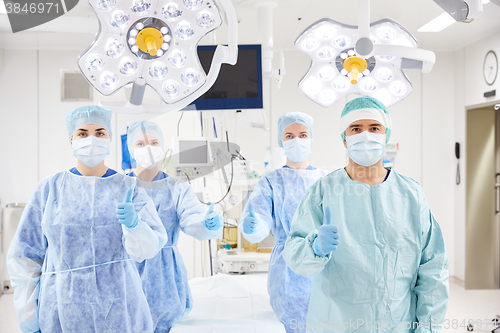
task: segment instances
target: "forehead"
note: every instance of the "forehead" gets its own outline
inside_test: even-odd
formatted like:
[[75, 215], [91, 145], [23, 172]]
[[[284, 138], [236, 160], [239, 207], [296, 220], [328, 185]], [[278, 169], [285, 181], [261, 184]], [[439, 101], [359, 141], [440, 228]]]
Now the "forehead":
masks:
[[107, 130], [106, 129], [104, 126], [96, 124], [87, 124], [82, 126], [81, 126], [76, 130], [84, 130], [91, 131], [99, 129]]
[[135, 141], [137, 142], [142, 141], [146, 141], [146, 140], [150, 142], [153, 141], [158, 141], [160, 140], [156, 137], [151, 135], [147, 135], [145, 136], [140, 137]]
[[349, 126], [349, 127], [360, 126], [367, 126], [378, 125], [383, 127], [383, 126], [379, 121], [371, 119], [363, 119], [352, 122]]
[[309, 132], [306, 126], [302, 124], [296, 123], [292, 124], [285, 128], [284, 133], [291, 132], [289, 133], [294, 133]]

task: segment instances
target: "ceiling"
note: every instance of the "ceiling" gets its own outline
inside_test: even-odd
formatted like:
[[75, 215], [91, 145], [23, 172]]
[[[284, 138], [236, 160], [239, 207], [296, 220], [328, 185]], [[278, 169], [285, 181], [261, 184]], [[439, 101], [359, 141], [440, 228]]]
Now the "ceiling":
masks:
[[[442, 13], [442, 9], [431, 0], [371, 0], [371, 22], [386, 18], [396, 20], [414, 34], [419, 43], [419, 47], [437, 52], [444, 51], [454, 51], [490, 35], [500, 32], [500, 6], [490, 3], [484, 5], [484, 12], [471, 23], [456, 23], [442, 31], [437, 33], [420, 33], [416, 30]], [[84, 50], [92, 41], [98, 28], [98, 22], [87, 1], [81, 0], [76, 7], [67, 14], [52, 21], [24, 32], [12, 34], [7, 15], [0, 14], [0, 48], [9, 49], [79, 49]], [[327, 17], [346, 24], [357, 25], [357, 1], [351, 0], [272, 0], [279, 5], [274, 10], [274, 46], [283, 49], [294, 49], [294, 42], [298, 35], [312, 23], [322, 18]], [[239, 22], [239, 44], [258, 43], [258, 22], [256, 2], [262, 2], [266, 0], [233, 0]], [[221, 43], [225, 41], [224, 28], [217, 33], [217, 42]]]

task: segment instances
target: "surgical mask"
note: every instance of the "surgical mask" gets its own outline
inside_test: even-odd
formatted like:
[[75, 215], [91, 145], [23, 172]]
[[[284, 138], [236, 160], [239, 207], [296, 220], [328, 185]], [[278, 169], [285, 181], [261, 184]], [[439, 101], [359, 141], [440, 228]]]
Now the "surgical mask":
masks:
[[73, 149], [73, 155], [81, 162], [87, 166], [92, 167], [96, 166], [103, 161], [110, 151], [110, 138], [98, 138], [94, 136], [90, 136], [83, 139], [79, 139], [72, 141]]
[[371, 166], [378, 162], [385, 154], [386, 138], [386, 134], [378, 134], [365, 131], [361, 133], [349, 136], [346, 136], [346, 140], [349, 157], [356, 163], [363, 166]]
[[306, 139], [296, 138], [291, 140], [283, 141], [283, 146], [284, 152], [287, 157], [290, 161], [296, 162], [300, 162], [306, 159], [311, 151], [311, 139]]
[[162, 160], [163, 156], [163, 148], [158, 146], [153, 146], [147, 145], [146, 147], [138, 148], [134, 148], [134, 158], [138, 164], [147, 169], [152, 169]]

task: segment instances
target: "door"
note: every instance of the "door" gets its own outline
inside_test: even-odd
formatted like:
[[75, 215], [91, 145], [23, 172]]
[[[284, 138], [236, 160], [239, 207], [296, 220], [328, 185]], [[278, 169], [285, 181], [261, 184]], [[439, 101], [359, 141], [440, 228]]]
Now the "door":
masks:
[[500, 288], [500, 162], [500, 114], [492, 106], [478, 109], [468, 110], [467, 115], [467, 189], [466, 244], [466, 268], [465, 285], [466, 289], [496, 289]]

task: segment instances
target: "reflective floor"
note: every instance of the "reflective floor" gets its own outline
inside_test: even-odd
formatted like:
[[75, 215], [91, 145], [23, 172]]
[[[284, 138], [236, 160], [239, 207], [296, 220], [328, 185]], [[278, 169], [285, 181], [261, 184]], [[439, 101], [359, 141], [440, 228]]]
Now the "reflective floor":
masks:
[[[450, 281], [450, 298], [449, 307], [447, 312], [445, 326], [442, 332], [466, 332], [465, 326], [468, 320], [490, 320], [496, 315], [500, 315], [500, 290], [466, 290], [458, 284]], [[17, 325], [16, 316], [13, 304], [13, 294], [5, 294], [0, 297], [0, 333], [21, 333]], [[476, 328], [473, 332], [491, 332], [491, 325], [487, 331], [483, 325], [483, 329]]]

